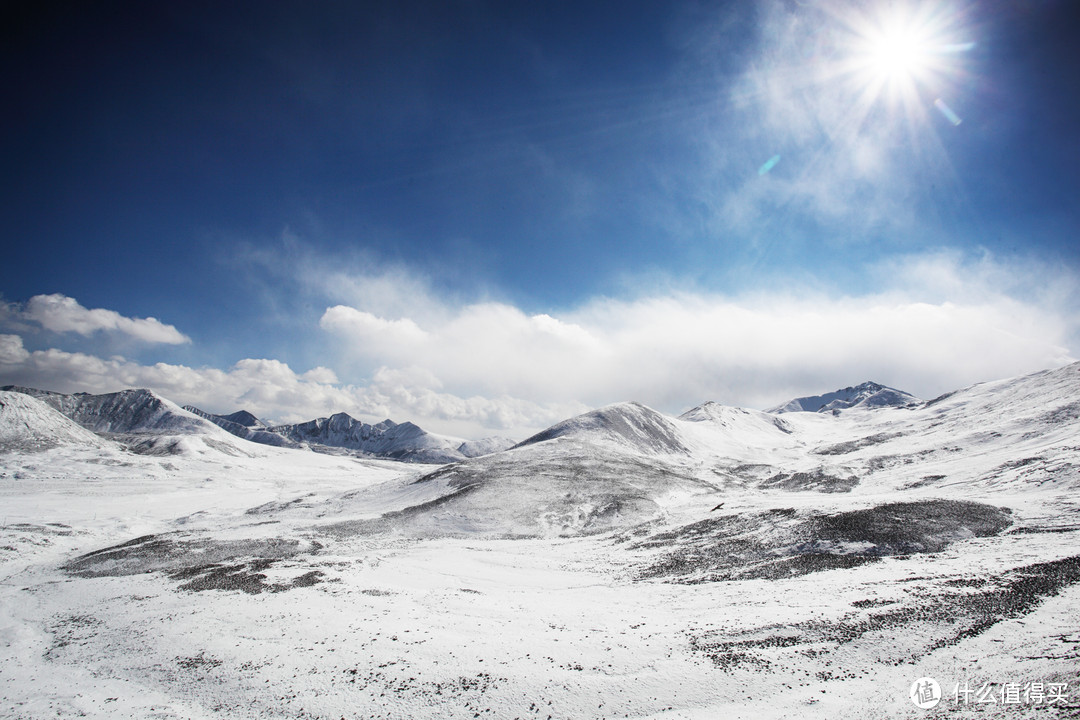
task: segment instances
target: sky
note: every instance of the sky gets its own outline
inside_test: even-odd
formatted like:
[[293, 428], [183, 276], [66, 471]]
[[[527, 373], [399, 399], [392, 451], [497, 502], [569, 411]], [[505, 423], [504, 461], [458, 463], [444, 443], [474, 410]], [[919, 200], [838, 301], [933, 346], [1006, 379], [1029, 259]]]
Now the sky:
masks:
[[386, 417], [462, 437], [526, 434], [590, 408], [631, 399], [676, 414], [707, 400], [760, 409], [872, 379], [927, 399], [970, 384], [1059, 366], [1080, 359], [1080, 175], [1080, 6], [1067, 0], [901, 1], [762, 0], [758, 2], [263, 2], [224, 3], [25, 3], [0, 27], [3, 94], [0, 296], [0, 382], [68, 392], [148, 387], [175, 401], [222, 414], [244, 408], [269, 421], [293, 422], [343, 411], [372, 422]]

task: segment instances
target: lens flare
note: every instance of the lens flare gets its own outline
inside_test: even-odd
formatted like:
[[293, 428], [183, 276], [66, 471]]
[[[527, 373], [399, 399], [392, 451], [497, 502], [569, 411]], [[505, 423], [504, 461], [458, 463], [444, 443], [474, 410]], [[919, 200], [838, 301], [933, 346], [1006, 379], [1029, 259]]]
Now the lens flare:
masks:
[[758, 172], [759, 176], [763, 176], [770, 172], [779, 162], [782, 157], [777, 153], [768, 160], [759, 168]]
[[938, 98], [934, 102], [935, 106], [947, 120], [955, 126], [961, 125], [962, 120], [942, 99]]

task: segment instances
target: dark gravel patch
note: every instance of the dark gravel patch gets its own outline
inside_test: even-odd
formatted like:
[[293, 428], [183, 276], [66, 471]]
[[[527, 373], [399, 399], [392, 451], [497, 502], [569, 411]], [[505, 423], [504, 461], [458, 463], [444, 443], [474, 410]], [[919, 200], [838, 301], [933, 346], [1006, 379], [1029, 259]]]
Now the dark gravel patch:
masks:
[[320, 571], [312, 571], [301, 575], [286, 583], [266, 583], [267, 576], [260, 571], [268, 568], [278, 561], [267, 559], [260, 559], [252, 562], [233, 565], [221, 565], [215, 564], [186, 569], [169, 575], [174, 579], [190, 579], [178, 587], [183, 590], [198, 592], [211, 590], [240, 591], [250, 594], [258, 594], [264, 592], [282, 592], [301, 587], [308, 587], [320, 583], [324, 574]]
[[640, 579], [662, 579], [683, 584], [726, 580], [790, 578], [824, 570], [850, 568], [889, 557], [941, 551], [953, 542], [970, 538], [998, 535], [1011, 525], [1011, 511], [980, 503], [950, 500], [927, 500], [908, 503], [889, 503], [872, 508], [829, 515], [799, 513], [789, 508], [711, 518], [658, 534], [628, 546], [632, 549], [662, 549], [661, 556], [638, 574]]
[[[1002, 620], [1022, 617], [1034, 610], [1041, 602], [1080, 580], [1080, 555], [1022, 567], [973, 583], [957, 578], [941, 582], [934, 590], [910, 594], [904, 601], [888, 602], [889, 608], [839, 620], [815, 621], [772, 626], [733, 636], [721, 637], [715, 634], [692, 636], [691, 646], [708, 657], [719, 667], [729, 670], [739, 667], [752, 670], [767, 669], [781, 663], [804, 666], [808, 657], [827, 657], [863, 637], [871, 636], [883, 661], [897, 664], [912, 662], [940, 648], [954, 645], [984, 632]], [[878, 607], [883, 602], [866, 600], [852, 603], [856, 608], [867, 609]], [[779, 648], [791, 648], [786, 656], [775, 652]], [[909, 628], [911, 633], [897, 632]]]
[[81, 577], [118, 577], [153, 572], [163, 572], [173, 579], [185, 581], [179, 588], [191, 591], [220, 590], [237, 590], [251, 594], [276, 592], [314, 585], [322, 581], [323, 572], [311, 571], [300, 575], [287, 583], [267, 583], [264, 571], [278, 562], [305, 554], [315, 554], [323, 547], [318, 543], [293, 539], [271, 538], [232, 540], [187, 539], [178, 533], [167, 535], [146, 535], [115, 546], [82, 555], [62, 566], [63, 571]]
[[838, 455], [851, 453], [863, 448], [883, 443], [901, 436], [901, 433], [880, 433], [851, 441], [848, 441], [826, 446], [822, 446], [812, 450], [812, 453], [819, 455]]
[[761, 483], [760, 487], [764, 489], [778, 489], [788, 491], [813, 491], [827, 493], [835, 493], [850, 492], [859, 482], [859, 478], [855, 476], [841, 476], [830, 474], [820, 468], [810, 472], [778, 473], [772, 476]]

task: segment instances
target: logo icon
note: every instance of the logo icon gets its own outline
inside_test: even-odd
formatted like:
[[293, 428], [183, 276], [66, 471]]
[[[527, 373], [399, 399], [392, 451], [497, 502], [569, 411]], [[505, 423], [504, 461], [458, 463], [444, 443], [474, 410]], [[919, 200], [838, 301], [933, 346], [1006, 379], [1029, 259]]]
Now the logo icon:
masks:
[[913, 703], [918, 707], [922, 709], [930, 709], [938, 705], [942, 698], [939, 684], [935, 679], [927, 677], [921, 677], [912, 684], [910, 691], [910, 697]]

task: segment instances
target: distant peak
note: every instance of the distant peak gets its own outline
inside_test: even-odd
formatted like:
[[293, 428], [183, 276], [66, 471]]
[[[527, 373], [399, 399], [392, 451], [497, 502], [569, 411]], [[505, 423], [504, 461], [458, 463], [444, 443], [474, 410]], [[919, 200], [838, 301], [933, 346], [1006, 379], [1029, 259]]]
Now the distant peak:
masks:
[[857, 407], [875, 408], [880, 407], [901, 407], [921, 402], [918, 398], [906, 392], [889, 387], [873, 381], [867, 381], [860, 384], [820, 395], [796, 398], [782, 405], [768, 409], [772, 413], [801, 412], [831, 412]]
[[228, 415], [220, 416], [225, 420], [230, 421], [249, 428], [254, 427], [262, 427], [265, 425], [255, 415], [245, 410], [241, 410]]
[[352, 421], [356, 421], [352, 416], [345, 412], [339, 412], [333, 414], [328, 418], [331, 420], [337, 420], [341, 421], [343, 420]]
[[688, 452], [672, 422], [660, 413], [636, 401], [629, 401], [606, 406], [563, 421], [519, 443], [516, 447], [521, 447], [562, 437], [589, 440], [608, 440], [646, 452], [673, 454]]

